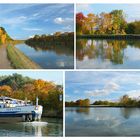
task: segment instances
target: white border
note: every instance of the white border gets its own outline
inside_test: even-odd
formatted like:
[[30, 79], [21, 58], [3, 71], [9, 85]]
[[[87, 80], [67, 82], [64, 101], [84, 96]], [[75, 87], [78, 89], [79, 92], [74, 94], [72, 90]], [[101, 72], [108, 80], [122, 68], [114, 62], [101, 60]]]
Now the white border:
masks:
[[[127, 4], [132, 3], [130, 4], [140, 3], [140, 0], [121, 0], [123, 1], [116, 0], [110, 1], [112, 0], [51, 0], [53, 1], [49, 0], [26, 0], [22, 1], [16, 0], [4, 0], [6, 1], [0, 0], [1, 5], [2, 3], [8, 3], [10, 4], [15, 3], [21, 3], [19, 4], [26, 3], [59, 3], [57, 4], [66, 3], [71, 3], [71, 4], [75, 3], [74, 10], [76, 14], [76, 2], [77, 4], [80, 3], [86, 4], [90, 3], [97, 4], [104, 3], [102, 4], [110, 3]], [[140, 73], [140, 69], [76, 69], [76, 51], [74, 51], [74, 70], [72, 69], [37, 69], [23, 69], [25, 70], [17, 69], [10, 69], [12, 70], [5, 69], [1, 69], [0, 72], [3, 71], [31, 71], [35, 72], [44, 71], [46, 72], [51, 71], [63, 71], [63, 106], [63, 136], [65, 136], [65, 71], [94, 71], [98, 72], [103, 71], [139, 71]], [[79, 140], [84, 140], [85, 138], [89, 140], [94, 140], [92, 139], [101, 140], [101, 139], [108, 140], [112, 140], [112, 137], [77, 137], [21, 137], [20, 139], [29, 140], [30, 140], [33, 138], [35, 140], [39, 140], [37, 139], [44, 140], [48, 139], [51, 140], [74, 140], [72, 139]], [[20, 137], [0, 137], [1, 140], [19, 140], [19, 138]], [[125, 140], [127, 139], [129, 140], [133, 137], [113, 137], [114, 140]], [[75, 14], [74, 17], [74, 31], [76, 30], [75, 27]], [[74, 41], [75, 47], [76, 45], [76, 35], [75, 37], [75, 43]], [[138, 140], [139, 140], [139, 137], [132, 138]], [[76, 47], [75, 48], [74, 46], [74, 50], [76, 50]]]

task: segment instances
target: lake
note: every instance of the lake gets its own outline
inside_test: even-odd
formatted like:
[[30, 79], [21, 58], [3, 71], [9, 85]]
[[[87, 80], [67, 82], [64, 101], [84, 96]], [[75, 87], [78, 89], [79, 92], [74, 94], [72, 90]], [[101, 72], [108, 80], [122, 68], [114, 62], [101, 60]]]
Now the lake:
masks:
[[134, 68], [136, 69], [140, 68], [140, 40], [103, 40], [81, 39], [77, 39], [77, 50], [76, 54], [77, 58], [77, 65], [76, 65], [78, 69], [94, 69], [92, 68], [99, 69], [103, 68], [106, 69], [130, 69]]
[[[26, 136], [30, 137], [45, 136], [62, 136], [63, 134], [63, 123], [62, 119], [50, 118], [41, 118], [43, 119], [39, 122], [35, 121], [36, 122], [29, 122], [13, 121], [1, 121], [0, 123], [0, 137], [4, 136], [11, 137], [26, 137]], [[1, 120], [1, 117], [0, 119]]]
[[73, 50], [70, 48], [69, 48], [62, 46], [54, 46], [43, 49], [42, 49], [38, 47], [29, 46], [25, 44], [17, 44], [16, 47], [17, 48], [27, 56], [33, 61], [39, 65], [44, 69], [72, 69], [74, 67], [74, 63]]
[[105, 107], [95, 108], [91, 107], [91, 108], [70, 107], [66, 107], [66, 113], [65, 128], [66, 128], [65, 132], [66, 136], [140, 136], [140, 108], [113, 108]]

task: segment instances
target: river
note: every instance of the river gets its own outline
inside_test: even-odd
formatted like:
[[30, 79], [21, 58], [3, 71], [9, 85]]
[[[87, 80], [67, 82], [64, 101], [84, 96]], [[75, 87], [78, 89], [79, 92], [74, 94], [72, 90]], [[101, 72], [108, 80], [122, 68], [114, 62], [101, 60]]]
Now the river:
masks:
[[85, 69], [94, 69], [92, 68], [99, 69], [103, 68], [108, 69], [129, 69], [133, 68], [138, 69], [140, 68], [140, 41], [138, 40], [103, 40], [81, 39], [77, 39], [77, 50], [76, 54], [77, 58], [77, 68], [80, 69], [80, 68]]
[[15, 47], [17, 48], [23, 53], [27, 56], [33, 61], [42, 67], [42, 68], [47, 69], [71, 69], [75, 66], [74, 65], [73, 50], [72, 49], [68, 47], [69, 48], [62, 46], [53, 46], [43, 49], [39, 48], [41, 47], [29, 46], [25, 44], [17, 44]]
[[140, 131], [139, 133], [140, 127], [140, 108], [113, 108], [105, 107], [95, 108], [93, 107], [89, 108], [71, 107], [67, 107], [66, 110], [66, 118], [65, 122], [66, 126], [65, 125], [66, 130], [65, 132], [66, 136], [140, 136]]
[[33, 122], [29, 122], [13, 121], [7, 121], [7, 119], [3, 121], [0, 120], [0, 136], [9, 137], [27, 137], [25, 136], [32, 137], [51, 136], [62, 136], [63, 134], [63, 123], [62, 119], [50, 118], [42, 118], [40, 122], [35, 121]]

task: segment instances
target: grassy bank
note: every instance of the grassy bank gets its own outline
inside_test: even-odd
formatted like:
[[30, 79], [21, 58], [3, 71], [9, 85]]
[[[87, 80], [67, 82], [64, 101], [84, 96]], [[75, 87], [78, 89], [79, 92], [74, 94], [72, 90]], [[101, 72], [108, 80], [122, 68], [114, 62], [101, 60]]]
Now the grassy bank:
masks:
[[13, 68], [20, 69], [38, 69], [41, 67], [35, 63], [26, 56], [15, 47], [13, 46], [7, 46], [7, 56], [10, 61]]
[[103, 35], [77, 35], [76, 37], [80, 39], [85, 39], [83, 38], [92, 39], [114, 39], [121, 40], [125, 40], [130, 39], [128, 40], [133, 39], [140, 39], [140, 35], [131, 34], [123, 35], [112, 35], [107, 34]]

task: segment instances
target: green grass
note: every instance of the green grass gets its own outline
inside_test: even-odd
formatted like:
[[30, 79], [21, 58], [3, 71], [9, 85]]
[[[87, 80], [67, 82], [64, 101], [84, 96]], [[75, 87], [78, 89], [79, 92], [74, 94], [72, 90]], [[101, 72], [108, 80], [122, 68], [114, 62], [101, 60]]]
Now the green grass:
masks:
[[16, 48], [17, 47], [11, 46], [7, 46], [7, 54], [8, 58], [11, 63], [12, 67], [16, 69], [40, 69], [41, 67], [31, 60]]

